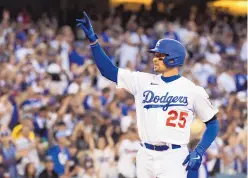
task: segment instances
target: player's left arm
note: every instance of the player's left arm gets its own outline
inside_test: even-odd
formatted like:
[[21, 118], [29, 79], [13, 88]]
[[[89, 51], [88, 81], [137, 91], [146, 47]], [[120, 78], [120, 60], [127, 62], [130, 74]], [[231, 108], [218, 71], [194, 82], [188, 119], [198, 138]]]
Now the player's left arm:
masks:
[[200, 118], [206, 125], [206, 130], [205, 130], [202, 138], [199, 143], [196, 147], [186, 158], [183, 163], [184, 166], [187, 162], [188, 164], [186, 170], [196, 170], [200, 167], [203, 155], [210, 146], [217, 136], [219, 131], [219, 125], [216, 114], [217, 114], [218, 110], [218, 109], [213, 106], [209, 100], [209, 96], [208, 95], [203, 88], [199, 87], [197, 87], [195, 100], [194, 103], [194, 109], [196, 113]]
[[118, 71], [118, 67], [113, 64], [110, 59], [103, 50], [100, 45], [98, 41], [98, 38], [94, 31], [94, 30], [91, 24], [90, 19], [86, 13], [85, 11], [84, 13], [84, 18], [82, 19], [76, 19], [76, 20], [78, 23], [77, 27], [78, 25], [83, 30], [90, 43], [91, 48], [93, 57], [95, 61], [97, 67], [103, 76], [112, 81], [117, 83]]

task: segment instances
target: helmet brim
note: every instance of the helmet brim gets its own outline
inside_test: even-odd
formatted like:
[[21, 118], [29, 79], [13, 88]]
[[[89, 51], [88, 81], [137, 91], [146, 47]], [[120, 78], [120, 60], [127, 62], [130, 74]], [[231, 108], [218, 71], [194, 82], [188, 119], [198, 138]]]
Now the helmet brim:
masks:
[[148, 52], [150, 53], [154, 53], [159, 52], [158, 49], [154, 48], [155, 49], [149, 49]]

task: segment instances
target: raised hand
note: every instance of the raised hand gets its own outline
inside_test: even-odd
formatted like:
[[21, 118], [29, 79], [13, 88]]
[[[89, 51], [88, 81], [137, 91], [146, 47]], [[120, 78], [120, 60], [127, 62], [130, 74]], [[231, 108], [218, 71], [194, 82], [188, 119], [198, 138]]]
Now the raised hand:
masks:
[[76, 19], [77, 23], [78, 22], [77, 26], [79, 26], [84, 32], [86, 36], [91, 43], [95, 42], [98, 38], [94, 31], [89, 18], [87, 14], [85, 13], [87, 12], [83, 12], [84, 16], [83, 19]]

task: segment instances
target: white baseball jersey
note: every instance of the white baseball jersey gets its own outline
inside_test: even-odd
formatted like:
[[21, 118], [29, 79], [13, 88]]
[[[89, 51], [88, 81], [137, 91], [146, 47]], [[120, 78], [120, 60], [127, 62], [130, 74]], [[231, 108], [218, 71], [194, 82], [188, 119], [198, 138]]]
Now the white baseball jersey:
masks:
[[107, 147], [103, 150], [97, 149], [94, 150], [93, 157], [95, 162], [95, 166], [98, 171], [98, 169], [100, 170], [99, 175], [100, 178], [112, 177], [110, 176], [116, 173], [114, 164], [113, 166], [115, 154], [113, 150]]
[[203, 88], [195, 85], [194, 83], [182, 76], [178, 79], [168, 83], [164, 82], [161, 78], [161, 75], [158, 75], [140, 72], [132, 72], [128, 70], [119, 68], [117, 84], [119, 88], [123, 88], [134, 95], [136, 104], [137, 124], [139, 135], [142, 142], [146, 142], [152, 144], [161, 144], [165, 143], [176, 144], [188, 144], [190, 136], [190, 126], [196, 114], [204, 122], [206, 122], [212, 118], [219, 110], [210, 103], [208, 95]]
[[133, 142], [127, 139], [125, 139], [120, 143], [119, 152], [118, 168], [118, 172], [122, 174], [124, 176], [128, 178], [135, 178], [136, 174], [136, 169], [134, 161], [135, 158], [139, 148], [140, 148], [140, 142], [138, 141], [133, 141]]

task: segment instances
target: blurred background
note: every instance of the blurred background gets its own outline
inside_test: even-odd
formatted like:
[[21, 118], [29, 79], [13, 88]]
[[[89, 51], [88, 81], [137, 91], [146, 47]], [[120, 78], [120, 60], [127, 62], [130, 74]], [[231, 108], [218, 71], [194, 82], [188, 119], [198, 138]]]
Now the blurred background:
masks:
[[[117, 66], [125, 68], [153, 73], [152, 57], [147, 53], [147, 49], [152, 48], [159, 38], [171, 38], [179, 41], [187, 47], [187, 58], [184, 66], [180, 70], [181, 74], [206, 89], [213, 104], [219, 108], [218, 118], [221, 130], [218, 136], [204, 156], [204, 160], [199, 171], [188, 175], [188, 178], [239, 178], [246, 177], [247, 169], [247, 111], [246, 106], [247, 92], [247, 1], [232, 1], [220, 0], [216, 1], [196, 0], [161, 0], [155, 1], [147, 0], [33, 0], [0, 0], [0, 178], [135, 178], [135, 156], [140, 144], [136, 128], [136, 115], [134, 99], [130, 94], [120, 89], [116, 89], [115, 84], [106, 80], [100, 74], [94, 63], [88, 42], [81, 30], [76, 28], [75, 19], [81, 17], [84, 10], [89, 14], [95, 30], [106, 53]], [[200, 139], [205, 127], [196, 117], [192, 125], [189, 148], [193, 149]]]

